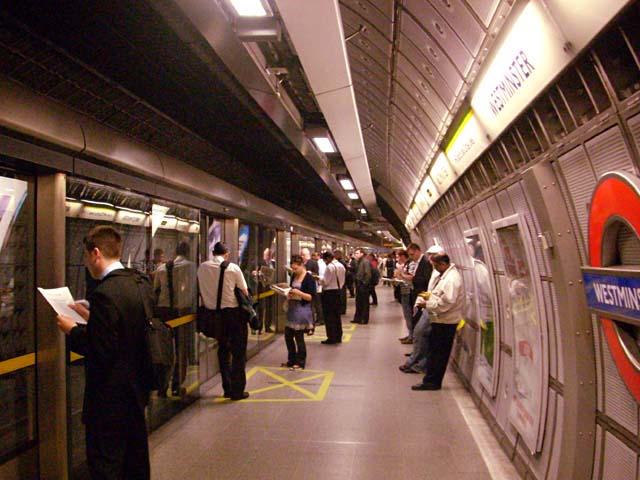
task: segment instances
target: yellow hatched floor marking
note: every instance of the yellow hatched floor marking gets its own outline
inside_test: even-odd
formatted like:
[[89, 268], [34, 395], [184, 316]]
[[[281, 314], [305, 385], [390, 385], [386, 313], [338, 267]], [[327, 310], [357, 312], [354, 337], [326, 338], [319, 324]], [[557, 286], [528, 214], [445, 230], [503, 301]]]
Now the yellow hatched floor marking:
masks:
[[[321, 331], [319, 335], [317, 329], [315, 334], [311, 336], [305, 336], [305, 342], [308, 343], [318, 343], [328, 338], [325, 333], [322, 332]], [[342, 343], [349, 343], [352, 337], [352, 334], [344, 334], [343, 332]]]
[[[282, 388], [290, 388], [303, 395], [304, 398], [254, 398], [250, 397], [240, 402], [289, 402], [312, 401], [322, 401], [325, 397], [332, 380], [334, 376], [334, 372], [329, 371], [311, 370], [297, 371], [303, 374], [312, 374], [293, 380], [287, 379], [274, 372], [281, 371], [289, 371], [289, 368], [269, 367], [253, 367], [246, 376], [248, 381], [258, 373], [263, 374], [270, 378], [281, 383], [260, 388], [253, 390], [249, 390], [250, 395], [256, 395]], [[321, 378], [323, 379], [316, 393], [297, 385], [302, 383], [312, 381]], [[221, 398], [215, 398], [217, 403], [226, 402], [230, 400]]]

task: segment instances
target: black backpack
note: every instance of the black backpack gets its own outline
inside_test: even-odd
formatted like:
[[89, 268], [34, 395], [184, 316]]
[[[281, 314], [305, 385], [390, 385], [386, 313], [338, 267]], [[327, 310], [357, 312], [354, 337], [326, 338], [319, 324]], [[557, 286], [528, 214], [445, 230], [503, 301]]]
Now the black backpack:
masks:
[[370, 285], [373, 286], [379, 285], [378, 284], [380, 280], [380, 270], [372, 265], [372, 272]]
[[[148, 278], [139, 272], [134, 272], [134, 277], [144, 306], [146, 319], [145, 336], [145, 343], [146, 349], [145, 356], [148, 384], [149, 389], [163, 391], [167, 389], [171, 380], [176, 357], [173, 331], [170, 327], [153, 316], [153, 298]], [[144, 294], [147, 289], [149, 294]]]

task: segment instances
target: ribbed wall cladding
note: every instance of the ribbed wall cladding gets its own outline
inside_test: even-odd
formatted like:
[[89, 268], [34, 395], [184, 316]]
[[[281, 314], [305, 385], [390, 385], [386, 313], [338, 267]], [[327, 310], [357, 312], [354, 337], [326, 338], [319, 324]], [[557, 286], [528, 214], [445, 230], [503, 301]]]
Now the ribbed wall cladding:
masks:
[[608, 171], [617, 170], [621, 170], [636, 174], [636, 170], [632, 163], [629, 153], [623, 139], [619, 126], [615, 126], [586, 142], [585, 146], [590, 159], [597, 176], [599, 177]]
[[[604, 367], [604, 398], [605, 404], [604, 413], [622, 426], [634, 435], [638, 435], [638, 405], [632, 397], [620, 376], [611, 354], [608, 344], [604, 341], [603, 345]], [[617, 477], [620, 478], [632, 478], [630, 477]]]
[[583, 147], [579, 146], [559, 158], [558, 160], [563, 178], [567, 185], [572, 203], [576, 214], [582, 235], [582, 243], [585, 248], [588, 241], [588, 205], [591, 199], [592, 194], [596, 184], [596, 178], [585, 151]]
[[640, 265], [640, 240], [634, 231], [625, 224], [623, 224], [618, 232], [617, 241], [617, 250], [619, 253], [620, 264], [624, 265]]
[[640, 114], [636, 114], [635, 116], [631, 117], [628, 121], [628, 125], [633, 139], [635, 143], [637, 149], [640, 150]]
[[557, 182], [560, 188], [569, 216], [573, 232], [575, 232], [575, 238], [581, 261], [582, 264], [587, 264], [586, 245], [587, 238], [583, 239], [583, 232], [579, 223], [571, 197], [567, 186], [562, 176], [558, 162], [553, 162], [553, 169], [559, 180]]
[[616, 480], [637, 478], [637, 456], [632, 450], [610, 433], [605, 433], [605, 448], [602, 480]]

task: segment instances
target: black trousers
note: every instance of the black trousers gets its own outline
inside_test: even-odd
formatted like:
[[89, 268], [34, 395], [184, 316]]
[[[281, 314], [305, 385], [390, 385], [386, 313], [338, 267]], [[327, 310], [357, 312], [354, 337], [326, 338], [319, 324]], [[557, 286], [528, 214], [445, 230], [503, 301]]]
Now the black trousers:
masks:
[[341, 290], [340, 296], [341, 298], [341, 307], [340, 311], [341, 315], [342, 315], [346, 314], [347, 302], [347, 290], [346, 286], [343, 286]]
[[86, 424], [86, 452], [89, 471], [91, 480], [148, 480], [150, 476], [150, 470], [147, 431], [144, 415], [136, 405], [131, 405], [130, 411], [122, 422], [110, 423], [101, 422], [97, 424], [90, 423]]
[[340, 315], [341, 313], [341, 291], [336, 289], [332, 290], [324, 290], [321, 297], [327, 335], [327, 340], [334, 342], [342, 342], [342, 327]]
[[246, 352], [248, 336], [248, 330], [247, 323], [240, 313], [240, 308], [226, 308], [222, 310], [223, 318], [223, 331], [218, 343], [218, 356], [220, 371], [224, 393], [232, 397], [239, 397], [243, 394], [246, 384], [246, 376], [245, 372], [246, 360]]
[[373, 304], [376, 305], [378, 304], [377, 294], [376, 291], [375, 286], [371, 285], [373, 286], [368, 287], [370, 288], [370, 294], [372, 301]]
[[357, 284], [356, 289], [356, 309], [354, 317], [354, 322], [360, 323], [367, 324], [369, 320], [369, 303], [370, 289], [368, 285], [361, 284]]
[[306, 346], [304, 338], [305, 332], [304, 330], [296, 330], [289, 327], [285, 327], [285, 341], [288, 352], [288, 366], [298, 365], [304, 368], [305, 366], [307, 353], [306, 350]]
[[448, 362], [456, 332], [457, 324], [432, 323], [429, 335], [426, 366], [427, 372], [423, 380], [423, 384], [429, 384], [440, 387], [445, 374]]
[[318, 293], [312, 297], [312, 302], [311, 302], [314, 324], [315, 325], [320, 325], [324, 323], [324, 318], [321, 301], [322, 293]]

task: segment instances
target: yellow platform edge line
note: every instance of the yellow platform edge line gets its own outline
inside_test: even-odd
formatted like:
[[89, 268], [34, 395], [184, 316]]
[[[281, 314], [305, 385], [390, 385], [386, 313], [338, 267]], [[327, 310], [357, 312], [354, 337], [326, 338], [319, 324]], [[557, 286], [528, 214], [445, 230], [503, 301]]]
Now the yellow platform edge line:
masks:
[[165, 322], [168, 325], [173, 328], [192, 322], [196, 319], [196, 314], [190, 314]]
[[35, 353], [29, 353], [0, 362], [0, 375], [4, 375], [35, 365]]

